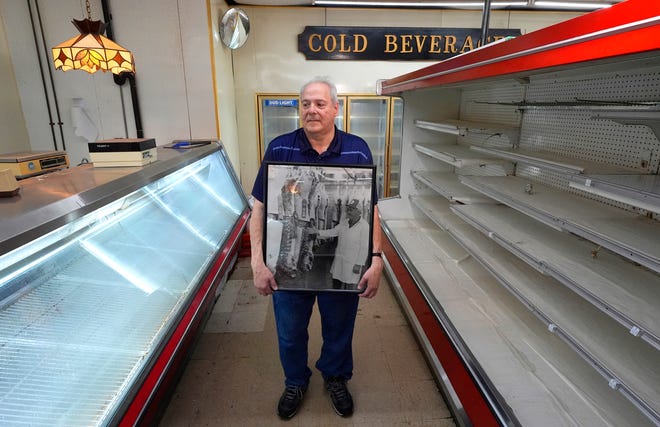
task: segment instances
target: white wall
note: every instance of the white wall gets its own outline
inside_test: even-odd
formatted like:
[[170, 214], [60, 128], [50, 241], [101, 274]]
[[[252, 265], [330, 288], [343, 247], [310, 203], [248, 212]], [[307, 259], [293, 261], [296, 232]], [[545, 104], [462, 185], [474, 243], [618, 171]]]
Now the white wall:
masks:
[[[447, 27], [462, 27], [481, 28], [482, 13], [478, 11], [390, 10], [380, 9], [361, 10], [357, 9], [295, 7], [283, 8], [243, 6], [250, 19], [251, 32], [245, 45], [233, 53], [240, 146], [240, 171], [244, 189], [249, 193], [259, 164], [258, 137], [255, 97], [257, 93], [298, 93], [300, 86], [313, 77], [321, 75], [330, 76], [338, 86], [338, 92], [356, 94], [375, 94], [377, 80], [389, 78], [427, 66], [434, 62], [394, 61], [307, 61], [302, 53], [298, 53], [298, 36], [306, 26]], [[578, 16], [574, 13], [526, 13], [501, 11], [491, 13], [490, 28], [519, 28], [525, 33]]]
[[214, 92], [218, 110], [219, 134], [236, 172], [240, 177], [240, 143], [237, 120], [232, 51], [223, 45], [219, 38], [218, 25], [221, 17], [229, 8], [224, 0], [210, 0], [209, 19], [212, 27], [212, 47], [215, 82]]
[[[154, 137], [160, 146], [174, 139], [217, 137], [218, 129], [213, 92], [213, 81], [210, 34], [206, 0], [110, 0], [115, 41], [132, 51], [136, 62], [136, 76], [145, 137]], [[49, 59], [44, 59], [44, 69], [47, 81], [51, 71], [58, 100], [57, 106], [51, 101], [53, 119], [57, 123], [57, 108], [62, 122], [62, 131], [71, 162], [75, 164], [88, 155], [86, 139], [75, 135], [71, 120], [71, 108], [74, 97], [86, 100], [89, 113], [99, 132], [98, 139], [136, 136], [130, 92], [128, 83], [121, 87], [114, 84], [111, 74], [99, 72], [91, 75], [81, 71], [62, 72], [54, 70]], [[16, 71], [18, 92], [32, 150], [50, 149], [54, 147], [27, 2], [12, 0], [0, 0], [0, 13], [4, 22], [11, 60]], [[48, 53], [51, 47], [78, 34], [70, 20], [86, 18], [83, 1], [78, 0], [38, 1]], [[102, 20], [101, 2], [92, 0], [91, 4], [92, 18]], [[128, 132], [125, 131], [121, 92], [124, 96]], [[56, 127], [57, 142], [61, 150], [59, 127]], [[49, 98], [53, 100], [53, 93], [49, 91]]]
[[[217, 37], [217, 22], [228, 6], [224, 0], [110, 0], [114, 37], [118, 43], [132, 50], [135, 56], [137, 81], [145, 137], [155, 137], [159, 146], [179, 138], [221, 137], [246, 190], [250, 190], [259, 163], [255, 97], [257, 93], [270, 92], [297, 93], [302, 83], [314, 76], [330, 75], [338, 85], [341, 93], [374, 94], [377, 79], [388, 78], [432, 64], [428, 62], [307, 61], [297, 50], [297, 36], [307, 25], [469, 27], [480, 28], [481, 12], [414, 10], [370, 10], [300, 7], [243, 7], [251, 19], [251, 33], [246, 44], [235, 52], [225, 48]], [[53, 141], [26, 1], [0, 0], [0, 15], [3, 21], [8, 50], [0, 43], [0, 71], [4, 78], [0, 99], [4, 132], [17, 135], [15, 139], [25, 140], [26, 127], [31, 150], [53, 149]], [[50, 67], [57, 94], [63, 134], [72, 164], [88, 156], [86, 140], [75, 135], [71, 122], [71, 107], [73, 98], [83, 98], [87, 103], [91, 117], [99, 130], [99, 139], [136, 135], [128, 84], [121, 88], [114, 84], [110, 74], [54, 71], [49, 59], [44, 65]], [[39, 3], [47, 49], [77, 34], [70, 20], [85, 18], [84, 2], [77, 0], [29, 0]], [[540, 13], [493, 12], [490, 22], [492, 28], [520, 28], [526, 32], [574, 17], [572, 13]], [[92, 19], [102, 19], [100, 0], [91, 0]], [[14, 87], [10, 73], [7, 63], [13, 64], [16, 83]], [[57, 122], [55, 105], [51, 102], [53, 118]], [[19, 116], [18, 111], [23, 111], [24, 125]], [[122, 92], [126, 114], [122, 113]], [[57, 143], [61, 143], [56, 125]], [[21, 97], [19, 103], [12, 91]]]
[[0, 138], [0, 153], [9, 153], [30, 150], [27, 130], [23, 116], [19, 94], [17, 88], [13, 67], [9, 53], [9, 47], [6, 39], [3, 19], [0, 19], [0, 77], [2, 80], [0, 92], [0, 128], [2, 135]]

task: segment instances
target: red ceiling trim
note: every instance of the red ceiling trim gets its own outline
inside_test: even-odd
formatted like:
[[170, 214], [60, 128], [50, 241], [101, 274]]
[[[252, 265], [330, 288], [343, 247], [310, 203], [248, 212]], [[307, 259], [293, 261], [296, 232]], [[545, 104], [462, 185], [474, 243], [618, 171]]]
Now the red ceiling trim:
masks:
[[660, 2], [649, 3], [645, 0], [629, 0], [612, 7], [575, 18], [504, 42], [491, 44], [484, 47], [410, 73], [381, 82], [382, 93], [387, 94], [444, 84], [467, 82], [471, 80], [492, 77], [504, 77], [565, 66], [581, 62], [604, 60], [613, 57], [643, 53], [660, 49]]

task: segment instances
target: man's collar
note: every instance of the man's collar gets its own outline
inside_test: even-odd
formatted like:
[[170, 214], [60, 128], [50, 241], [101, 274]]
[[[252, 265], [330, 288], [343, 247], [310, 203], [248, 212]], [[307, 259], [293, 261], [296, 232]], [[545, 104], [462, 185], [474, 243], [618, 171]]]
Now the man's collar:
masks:
[[[326, 151], [327, 152], [339, 155], [341, 152], [341, 146], [340, 133], [339, 129], [335, 125], [334, 129], [335, 129], [334, 135], [330, 145]], [[300, 128], [301, 140], [301, 152], [313, 151], [316, 152], [311, 145], [305, 133], [303, 128]]]

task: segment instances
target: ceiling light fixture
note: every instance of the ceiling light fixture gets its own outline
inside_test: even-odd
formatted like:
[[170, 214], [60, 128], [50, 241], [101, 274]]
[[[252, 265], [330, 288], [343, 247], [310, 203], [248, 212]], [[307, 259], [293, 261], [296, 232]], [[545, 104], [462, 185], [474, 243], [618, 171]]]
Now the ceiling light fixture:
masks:
[[83, 20], [72, 20], [74, 26], [80, 31], [80, 35], [72, 38], [52, 48], [53, 59], [55, 68], [63, 71], [76, 70], [80, 69], [91, 74], [99, 70], [104, 72], [109, 71], [116, 75], [125, 72], [135, 73], [133, 53], [100, 34], [105, 32], [106, 25], [101, 21], [92, 21], [89, 0], [85, 0], [86, 6], [87, 18]]

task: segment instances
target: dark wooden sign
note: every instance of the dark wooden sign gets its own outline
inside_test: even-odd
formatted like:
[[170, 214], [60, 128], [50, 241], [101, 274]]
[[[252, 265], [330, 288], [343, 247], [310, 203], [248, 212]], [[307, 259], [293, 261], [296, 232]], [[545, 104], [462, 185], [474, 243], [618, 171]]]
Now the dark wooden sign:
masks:
[[[298, 50], [309, 60], [442, 60], [474, 49], [480, 46], [481, 30], [465, 28], [403, 28], [306, 26], [303, 32], [298, 35]], [[521, 35], [520, 29], [490, 29], [487, 43], [494, 42], [502, 39]]]

